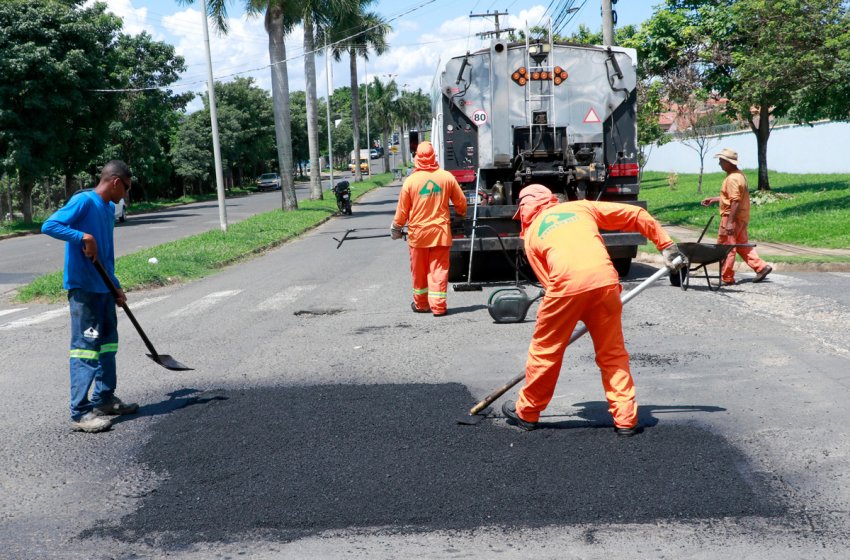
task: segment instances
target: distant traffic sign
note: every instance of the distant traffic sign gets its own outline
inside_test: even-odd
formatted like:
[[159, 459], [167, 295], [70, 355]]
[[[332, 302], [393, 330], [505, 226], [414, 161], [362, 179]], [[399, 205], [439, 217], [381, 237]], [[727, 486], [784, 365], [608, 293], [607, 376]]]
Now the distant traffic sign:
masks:
[[398, 151], [398, 147], [396, 146], [391, 146], [390, 151], [393, 153], [397, 153]]

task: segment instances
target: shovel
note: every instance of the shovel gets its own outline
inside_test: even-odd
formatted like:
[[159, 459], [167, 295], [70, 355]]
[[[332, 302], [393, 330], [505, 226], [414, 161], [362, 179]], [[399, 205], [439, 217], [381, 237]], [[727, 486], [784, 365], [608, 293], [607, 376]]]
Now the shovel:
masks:
[[[525, 371], [524, 371], [494, 391], [470, 409], [469, 414], [456, 420], [458, 424], [475, 425], [486, 415], [485, 409], [497, 399], [514, 386], [525, 378]], [[625, 304], [660, 278], [669, 273], [667, 267], [662, 267], [639, 285], [627, 293], [621, 295], [621, 304]], [[587, 332], [587, 327], [583, 325], [574, 330], [569, 341], [568, 345], [573, 343]], [[681, 257], [677, 257], [673, 264], [681, 264]]]
[[[147, 356], [164, 368], [175, 371], [184, 371], [194, 369], [184, 365], [168, 355], [157, 353], [153, 345], [132, 313], [126, 303], [122, 303], [121, 306], [141, 337], [150, 352]], [[118, 290], [110, 278], [103, 266], [99, 261], [93, 261], [94, 266], [114, 297], [118, 299]]]

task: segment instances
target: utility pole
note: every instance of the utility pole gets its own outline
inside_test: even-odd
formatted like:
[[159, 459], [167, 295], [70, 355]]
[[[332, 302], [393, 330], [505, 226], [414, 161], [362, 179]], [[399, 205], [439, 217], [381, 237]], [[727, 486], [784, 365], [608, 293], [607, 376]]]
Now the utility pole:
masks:
[[487, 13], [481, 14], [474, 14], [470, 13], [469, 18], [478, 17], [495, 17], [495, 30], [491, 31], [476, 33], [477, 37], [486, 38], [495, 35], [497, 39], [500, 38], [501, 33], [507, 33], [515, 30], [515, 28], [509, 28], [501, 29], [500, 26], [499, 16], [508, 16], [508, 12], [498, 12], [498, 10], [491, 14], [488, 9]]
[[616, 2], [616, 0], [602, 0], [602, 17], [603, 39], [603, 46], [614, 46], [614, 27], [615, 13], [612, 4]]
[[202, 0], [203, 36], [206, 49], [206, 57], [208, 76], [208, 89], [215, 169], [220, 222], [220, 227], [223, 232], [227, 232], [227, 220], [225, 196], [217, 117], [214, 88], [214, 81], [210, 49], [207, 16], [207, 0]]
[[333, 151], [331, 125], [331, 110], [332, 82], [330, 58], [329, 50], [326, 41], [325, 46], [326, 78], [327, 86], [327, 99], [326, 110], [328, 135], [329, 169], [329, 174], [330, 188], [333, 189], [334, 174], [333, 173]]

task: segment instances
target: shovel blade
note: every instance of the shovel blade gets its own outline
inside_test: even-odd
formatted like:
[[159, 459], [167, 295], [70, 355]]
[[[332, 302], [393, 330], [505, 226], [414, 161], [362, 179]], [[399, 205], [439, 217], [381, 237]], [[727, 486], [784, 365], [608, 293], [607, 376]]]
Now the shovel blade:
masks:
[[177, 371], [188, 371], [193, 369], [177, 361], [169, 355], [157, 354], [159, 355], [147, 354], [148, 357], [163, 367], [170, 370]]

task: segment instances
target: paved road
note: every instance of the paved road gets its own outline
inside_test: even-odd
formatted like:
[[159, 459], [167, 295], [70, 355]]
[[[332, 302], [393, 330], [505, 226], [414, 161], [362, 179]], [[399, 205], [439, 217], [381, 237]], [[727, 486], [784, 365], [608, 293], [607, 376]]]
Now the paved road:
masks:
[[[840, 397], [850, 389], [850, 301], [843, 273], [775, 273], [758, 285], [744, 272], [740, 284], [714, 293], [694, 282], [686, 293], [662, 280], [628, 304], [623, 319], [646, 432], [628, 441], [612, 435], [589, 339], [583, 338], [569, 350], [555, 396], [542, 421], [549, 427], [527, 435], [507, 426], [498, 414], [475, 428], [453, 424], [473, 402], [514, 376], [523, 366], [537, 305], [523, 324], [494, 325], [485, 308], [489, 292], [449, 292], [450, 315], [439, 319], [411, 313], [407, 246], [384, 238], [347, 241], [338, 251], [332, 238], [353, 227], [364, 235], [385, 233], [399, 188], [387, 187], [368, 194], [349, 217], [335, 218], [296, 241], [195, 283], [130, 294], [130, 305], [159, 349], [197, 369], [182, 373], [166, 372], [144, 357], [144, 347], [123, 315], [120, 320], [119, 395], [143, 404], [141, 413], [94, 437], [67, 431], [67, 319], [64, 305], [35, 305], [0, 316], [0, 408], [5, 427], [0, 449], [0, 558], [305, 558], [452, 558], [483, 555], [494, 558], [845, 558], [850, 538], [850, 413]], [[630, 290], [655, 270], [637, 263], [623, 285]]]
[[[125, 223], [117, 225], [115, 231], [116, 256], [133, 253], [139, 250], [220, 227], [219, 210], [217, 200], [179, 206], [152, 213], [130, 215]], [[64, 242], [42, 235], [31, 235], [0, 240], [0, 310], [5, 307], [12, 290], [31, 281], [38, 276], [61, 269], [63, 265]], [[281, 207], [281, 191], [268, 191], [226, 200], [227, 220], [231, 225], [254, 215]], [[309, 197], [309, 183], [297, 183], [296, 188], [296, 197], [301, 200]], [[351, 174], [335, 175], [334, 182], [343, 178], [351, 179]], [[322, 183], [325, 190], [331, 187], [326, 177]]]

